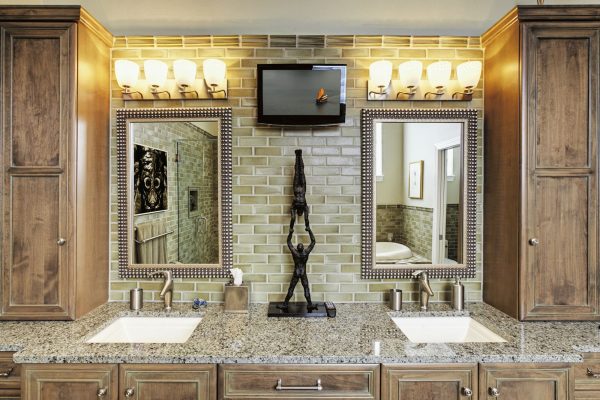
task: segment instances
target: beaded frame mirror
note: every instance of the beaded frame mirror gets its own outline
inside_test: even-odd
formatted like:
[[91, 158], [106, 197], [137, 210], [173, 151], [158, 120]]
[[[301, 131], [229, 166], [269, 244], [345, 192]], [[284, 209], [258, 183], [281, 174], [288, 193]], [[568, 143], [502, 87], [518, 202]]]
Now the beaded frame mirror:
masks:
[[[470, 109], [362, 109], [361, 114], [361, 184], [362, 191], [361, 232], [361, 278], [366, 279], [396, 279], [411, 278], [414, 271], [426, 270], [431, 278], [448, 278], [457, 277], [470, 278], [475, 277], [476, 269], [476, 228], [477, 152], [477, 111]], [[462, 223], [462, 259], [460, 264], [407, 264], [402, 266], [386, 265], [377, 265], [374, 255], [376, 244], [376, 226], [375, 165], [375, 124], [380, 122], [421, 123], [462, 123], [462, 162], [464, 166], [461, 179], [462, 185], [460, 197], [463, 205], [461, 215]]]
[[[117, 143], [117, 179], [118, 201], [118, 246], [119, 274], [121, 278], [146, 278], [149, 274], [158, 270], [171, 270], [174, 277], [185, 278], [224, 278], [230, 276], [229, 270], [233, 263], [232, 193], [232, 109], [225, 107], [211, 107], [209, 108], [182, 108], [118, 109], [116, 115]], [[170, 263], [152, 263], [134, 264], [133, 229], [134, 212], [132, 202], [134, 197], [133, 174], [133, 158], [132, 154], [134, 145], [133, 124], [158, 123], [180, 122], [186, 123], [197, 122], [208, 122], [216, 124], [218, 142], [216, 150], [217, 157], [210, 166], [218, 170], [218, 181], [216, 191], [218, 191], [218, 235], [218, 262], [192, 264]], [[176, 159], [169, 159], [171, 163], [178, 163], [179, 153]]]

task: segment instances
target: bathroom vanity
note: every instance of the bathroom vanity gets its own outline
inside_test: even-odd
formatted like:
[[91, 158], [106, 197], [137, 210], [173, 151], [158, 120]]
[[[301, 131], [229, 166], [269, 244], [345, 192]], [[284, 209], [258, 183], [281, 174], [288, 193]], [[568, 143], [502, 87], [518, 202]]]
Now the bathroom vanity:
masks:
[[[466, 311], [457, 312], [436, 303], [426, 315], [411, 305], [401, 312], [390, 312], [384, 305], [338, 304], [338, 317], [327, 319], [275, 319], [266, 317], [266, 305], [252, 305], [248, 315], [225, 314], [221, 306], [211, 305], [201, 313], [177, 306], [171, 317], [201, 316], [202, 320], [186, 343], [88, 343], [89, 339], [119, 317], [165, 317], [158, 304], [152, 304], [139, 313], [129, 311], [125, 304], [111, 303], [101, 307], [78, 321], [67, 323], [48, 322], [44, 325], [9, 321], [0, 327], [0, 350], [15, 352], [2, 367], [17, 367], [6, 379], [18, 389], [18, 375], [21, 379], [22, 399], [59, 400], [63, 390], [79, 391], [81, 399], [161, 399], [166, 391], [171, 399], [333, 398], [358, 399], [420, 399], [419, 394], [430, 393], [437, 399], [493, 398], [494, 389], [499, 390], [499, 398], [528, 400], [598, 398], [600, 382], [594, 375], [600, 371], [598, 328], [595, 322], [553, 322], [521, 323], [482, 303], [468, 303]], [[469, 316], [507, 341], [500, 343], [412, 343], [393, 322], [392, 317], [423, 317], [427, 315], [443, 319]], [[374, 341], [379, 342], [380, 351], [375, 350]]]

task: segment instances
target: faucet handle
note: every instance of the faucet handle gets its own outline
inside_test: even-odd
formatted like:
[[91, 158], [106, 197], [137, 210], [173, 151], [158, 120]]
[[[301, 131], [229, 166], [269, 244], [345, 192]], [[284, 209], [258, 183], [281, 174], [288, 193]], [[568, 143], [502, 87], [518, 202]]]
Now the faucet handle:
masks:
[[162, 271], [157, 271], [149, 273], [148, 276], [149, 278], [153, 278], [158, 276], [161, 275], [163, 276], [165, 280], [169, 280], [172, 279], [172, 271], [164, 270]]
[[426, 277], [426, 272], [423, 270], [416, 270], [418, 271], [414, 271], [412, 274], [413, 277], [419, 277], [421, 275], [425, 274]]

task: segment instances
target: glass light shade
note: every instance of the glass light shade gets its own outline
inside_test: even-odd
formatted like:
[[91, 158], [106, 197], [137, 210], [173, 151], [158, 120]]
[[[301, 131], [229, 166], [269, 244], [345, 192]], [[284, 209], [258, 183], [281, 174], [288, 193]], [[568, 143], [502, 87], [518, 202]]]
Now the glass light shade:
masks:
[[369, 78], [373, 85], [377, 87], [388, 87], [392, 77], [392, 64], [390, 61], [382, 60], [371, 63], [369, 69]]
[[139, 75], [139, 71], [140, 69], [138, 64], [129, 60], [116, 60], [115, 63], [115, 72], [118, 85], [122, 88], [130, 88], [134, 86], [137, 82]]
[[427, 68], [427, 75], [429, 83], [435, 88], [445, 88], [448, 84], [451, 74], [451, 63], [448, 61], [441, 61], [430, 64]]
[[179, 87], [189, 87], [193, 85], [195, 81], [196, 76], [197, 66], [193, 61], [181, 59], [174, 61], [173, 65], [173, 69], [176, 83]]
[[472, 88], [476, 87], [480, 79], [482, 68], [482, 63], [479, 61], [468, 61], [470, 62], [465, 62], [457, 66], [457, 77], [460, 83], [463, 88]]
[[402, 87], [410, 87], [414, 88], [418, 87], [422, 75], [422, 71], [423, 67], [421, 61], [409, 61], [403, 63], [399, 65], [399, 77]]
[[215, 59], [208, 59], [203, 62], [203, 69], [204, 79], [209, 86], [217, 86], [221, 84], [225, 81], [226, 77], [226, 65], [223, 61]]
[[168, 68], [167, 64], [161, 61], [155, 60], [146, 60], [144, 63], [144, 71], [146, 79], [148, 84], [156, 88], [162, 87], [165, 83], [167, 79]]

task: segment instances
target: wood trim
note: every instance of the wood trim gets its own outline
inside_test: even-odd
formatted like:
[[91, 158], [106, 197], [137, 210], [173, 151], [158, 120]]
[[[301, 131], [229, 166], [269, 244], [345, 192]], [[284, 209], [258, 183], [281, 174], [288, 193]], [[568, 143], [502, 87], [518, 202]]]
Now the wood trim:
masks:
[[[114, 45], [114, 36], [97, 20], [84, 8], [80, 8], [80, 20], [81, 24], [88, 28], [92, 34], [98, 37], [104, 44], [110, 48]], [[110, 65], [108, 70], [110, 73]]]
[[[487, 47], [491, 42], [495, 40], [502, 35], [515, 24], [519, 22], [518, 17], [518, 9], [519, 8], [515, 7], [510, 11], [503, 17], [485, 32], [481, 35], [481, 42], [484, 47]], [[485, 71], [487, 72], [487, 68]]]
[[0, 22], [9, 21], [62, 21], [77, 22], [80, 17], [82, 7], [74, 5], [62, 6], [37, 6], [25, 5], [21, 6], [15, 5], [7, 5], [3, 6], [0, 6]]

